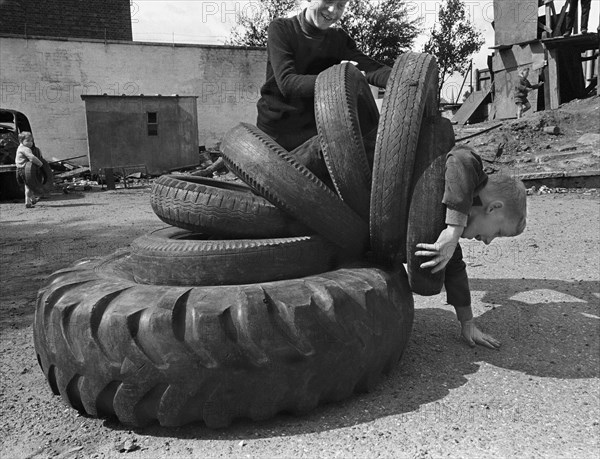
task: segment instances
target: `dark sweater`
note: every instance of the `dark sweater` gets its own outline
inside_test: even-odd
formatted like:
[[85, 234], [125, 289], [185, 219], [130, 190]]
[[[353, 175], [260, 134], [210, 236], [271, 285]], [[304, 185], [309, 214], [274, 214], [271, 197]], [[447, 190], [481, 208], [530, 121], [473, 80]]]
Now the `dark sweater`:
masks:
[[529, 92], [533, 89], [537, 89], [541, 86], [538, 84], [532, 85], [527, 78], [523, 76], [519, 76], [515, 85], [514, 92], [514, 98], [515, 102], [524, 103], [527, 101], [527, 97]]
[[274, 19], [269, 26], [268, 33], [266, 80], [261, 89], [261, 97], [257, 104], [258, 113], [257, 126], [289, 151], [293, 149], [317, 133], [314, 109], [314, 90], [317, 77], [319, 73], [343, 60], [356, 61], [360, 70], [365, 72], [366, 79], [370, 84], [380, 87], [385, 87], [391, 68], [371, 59], [358, 50], [355, 42], [343, 29], [331, 27], [326, 30], [320, 30], [306, 21], [305, 10], [295, 17]]
[[[445, 178], [445, 193], [442, 201], [447, 210], [446, 219], [446, 224], [455, 224], [466, 226], [468, 214], [473, 205], [482, 205], [478, 195], [481, 189], [487, 184], [488, 176], [484, 171], [481, 158], [468, 147], [457, 146], [447, 154]], [[446, 266], [444, 283], [447, 297], [447, 302], [455, 307], [459, 319], [463, 319], [473, 317], [470, 309], [471, 298], [468, 278], [461, 248], [459, 243], [453, 255]]]

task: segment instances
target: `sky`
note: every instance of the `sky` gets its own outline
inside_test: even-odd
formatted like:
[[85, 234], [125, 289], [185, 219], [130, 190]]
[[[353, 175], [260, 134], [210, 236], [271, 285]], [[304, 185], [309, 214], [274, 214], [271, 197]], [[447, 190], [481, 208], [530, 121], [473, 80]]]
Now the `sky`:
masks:
[[[241, 14], [251, 17], [261, 14], [258, 0], [131, 0], [133, 39], [139, 41], [220, 45], [229, 37], [231, 29], [235, 26], [237, 17]], [[494, 52], [488, 48], [494, 46], [494, 33], [491, 23], [494, 17], [493, 0], [463, 0], [469, 16], [478, 30], [484, 35], [485, 43], [480, 52], [475, 55], [473, 61], [476, 68], [487, 68], [487, 56]], [[427, 33], [437, 22], [437, 12], [442, 2], [438, 0], [421, 0], [417, 1], [405, 0], [410, 18], [423, 18], [422, 32], [415, 42], [414, 51], [420, 52], [428, 38]], [[463, 80], [462, 75], [454, 75], [444, 89], [442, 96], [449, 101], [453, 94], [456, 98]], [[599, 8], [600, 0], [592, 0], [592, 5], [588, 30], [595, 31], [599, 21]], [[560, 10], [565, 0], [555, 0], [555, 9]], [[300, 0], [299, 9], [305, 7], [309, 2]]]

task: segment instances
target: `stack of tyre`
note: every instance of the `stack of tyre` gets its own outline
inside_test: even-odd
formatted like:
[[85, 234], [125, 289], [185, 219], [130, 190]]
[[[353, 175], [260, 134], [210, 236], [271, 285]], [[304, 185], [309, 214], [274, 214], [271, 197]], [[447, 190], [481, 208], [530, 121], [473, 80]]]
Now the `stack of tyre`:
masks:
[[[434, 240], [440, 216], [423, 204], [440, 188], [435, 176], [444, 163], [435, 160], [448, 145], [441, 145], [448, 127], [437, 115], [437, 67], [431, 55], [411, 53], [399, 57], [390, 77], [380, 117], [369, 87], [361, 73], [351, 64], [338, 64], [319, 75], [314, 94], [320, 144], [331, 180], [330, 187], [253, 125], [240, 124], [227, 133], [221, 146], [225, 163], [246, 185], [191, 176], [162, 176], [153, 183], [151, 206], [168, 227], [137, 238], [129, 247], [104, 258], [85, 260], [53, 274], [39, 293], [33, 330], [38, 359], [52, 390], [75, 408], [92, 416], [116, 416], [122, 423], [138, 426], [156, 421], [168, 427], [201, 420], [211, 427], [226, 427], [234, 418], [266, 419], [282, 411], [302, 414], [323, 402], [341, 400], [356, 391], [367, 391], [397, 364], [407, 344], [413, 320], [413, 291], [439, 290], [439, 280], [422, 273], [405, 253], [411, 239]], [[372, 126], [378, 129], [373, 156], [365, 149]], [[411, 285], [404, 266], [407, 261]]]

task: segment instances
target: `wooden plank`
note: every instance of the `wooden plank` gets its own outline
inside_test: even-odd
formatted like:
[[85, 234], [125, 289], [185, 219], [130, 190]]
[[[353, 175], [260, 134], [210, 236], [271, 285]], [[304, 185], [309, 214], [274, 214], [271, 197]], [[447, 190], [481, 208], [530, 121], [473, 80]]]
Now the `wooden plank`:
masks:
[[550, 82], [549, 69], [547, 65], [543, 70], [544, 80], [545, 84], [542, 87], [544, 94], [544, 103], [545, 109], [549, 109], [551, 105], [550, 92], [552, 85], [548, 83]]
[[554, 29], [554, 31], [552, 35], [554, 37], [560, 36], [561, 34], [561, 28], [566, 14], [566, 10], [568, 6], [569, 2], [565, 0], [565, 3], [562, 8], [560, 14], [558, 21]]
[[553, 2], [547, 2], [545, 6], [545, 19], [546, 25], [545, 29], [546, 33], [543, 34], [543, 38], [548, 38], [552, 36], [552, 26], [553, 28], [552, 19], [552, 13], [551, 6], [553, 6]]
[[482, 91], [474, 91], [461, 106], [452, 119], [453, 123], [461, 124], [465, 124], [473, 114], [479, 107], [491, 90], [489, 89]]
[[90, 167], [82, 167], [69, 171], [64, 172], [57, 174], [55, 174], [55, 177], [63, 179], [77, 176], [90, 171]]
[[538, 0], [494, 0], [493, 4], [494, 12], [494, 24], [495, 46], [515, 43], [519, 43], [537, 39], [538, 5]]
[[559, 75], [557, 49], [548, 49], [548, 79], [544, 86], [549, 86], [550, 106], [545, 108], [555, 109], [559, 107], [560, 103], [560, 82]]
[[[600, 55], [598, 55], [596, 64], [597, 74], [600, 73]], [[599, 95], [600, 97], [600, 82], [598, 82], [597, 85], [597, 95]]]
[[[539, 88], [531, 91], [530, 96], [528, 98], [532, 106], [532, 112], [537, 112], [538, 103], [538, 99], [541, 95]], [[536, 84], [540, 81], [540, 77], [543, 73], [543, 69], [539, 69], [533, 71], [531, 75], [534, 84]]]

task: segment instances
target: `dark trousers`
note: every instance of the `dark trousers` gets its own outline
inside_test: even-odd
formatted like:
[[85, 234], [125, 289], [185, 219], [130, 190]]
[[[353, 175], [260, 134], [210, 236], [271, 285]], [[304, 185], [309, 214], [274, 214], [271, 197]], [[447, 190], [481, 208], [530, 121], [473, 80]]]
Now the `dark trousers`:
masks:
[[[566, 25], [566, 32], [571, 32], [577, 16], [578, 4], [578, 0], [569, 0], [569, 10], [567, 14]], [[581, 0], [581, 18], [580, 31], [587, 31], [589, 16], [591, 5], [591, 0]]]
[[[290, 155], [300, 163], [306, 167], [325, 183], [329, 180], [329, 175], [322, 153], [318, 135], [314, 135], [296, 147], [290, 150]], [[368, 132], [363, 138], [363, 142], [368, 163], [372, 168], [376, 140], [377, 126], [372, 131]], [[298, 140], [288, 137], [288, 139], [283, 139], [285, 144], [289, 146], [294, 145]]]

